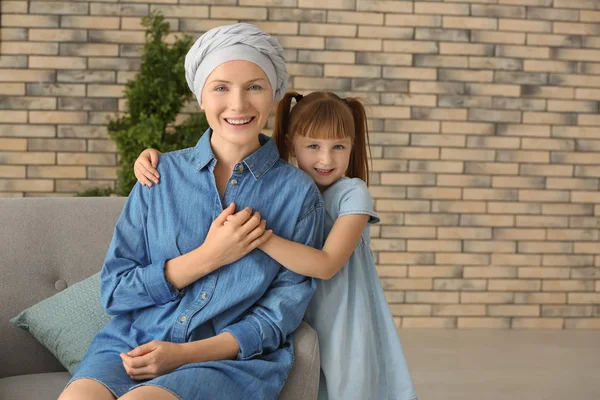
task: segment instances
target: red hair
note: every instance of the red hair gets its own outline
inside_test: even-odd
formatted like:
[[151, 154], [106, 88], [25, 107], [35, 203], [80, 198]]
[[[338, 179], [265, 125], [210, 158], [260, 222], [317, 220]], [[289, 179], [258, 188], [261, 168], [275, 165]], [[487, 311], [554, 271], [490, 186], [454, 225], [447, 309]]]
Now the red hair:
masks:
[[[291, 160], [288, 146], [292, 141], [295, 135], [317, 139], [338, 139], [351, 138], [352, 146], [349, 165], [345, 175], [351, 178], [360, 178], [368, 184], [369, 168], [367, 150], [370, 152], [366, 112], [361, 102], [355, 96], [343, 99], [331, 92], [314, 92], [304, 97], [296, 92], [291, 91], [287, 93], [279, 103], [277, 109], [273, 137], [276, 142], [281, 158], [287, 161]], [[296, 105], [290, 110], [292, 98], [296, 99]]]

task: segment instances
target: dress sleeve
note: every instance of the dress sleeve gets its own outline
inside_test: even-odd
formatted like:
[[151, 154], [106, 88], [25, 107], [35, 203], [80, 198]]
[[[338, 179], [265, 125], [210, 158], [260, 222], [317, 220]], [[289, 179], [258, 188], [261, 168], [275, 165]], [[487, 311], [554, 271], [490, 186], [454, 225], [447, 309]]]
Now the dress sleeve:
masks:
[[356, 178], [355, 178], [345, 180], [339, 190], [338, 197], [338, 217], [355, 214], [365, 214], [370, 215], [369, 224], [374, 224], [380, 222], [378, 215], [374, 211], [372, 198], [368, 188], [363, 180]]

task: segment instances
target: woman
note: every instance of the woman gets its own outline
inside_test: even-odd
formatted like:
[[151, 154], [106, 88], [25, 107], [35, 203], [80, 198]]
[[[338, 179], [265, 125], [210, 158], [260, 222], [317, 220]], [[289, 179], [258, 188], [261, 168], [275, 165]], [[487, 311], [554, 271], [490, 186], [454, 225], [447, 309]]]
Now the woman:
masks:
[[[198, 39], [186, 57], [186, 78], [208, 120], [210, 127], [195, 147], [162, 156], [159, 171], [165, 183], [151, 190], [138, 184], [134, 188], [119, 219], [101, 274], [101, 298], [106, 311], [116, 317], [99, 333], [59, 400], [78, 399], [276, 399], [293, 364], [293, 347], [291, 334], [299, 325], [316, 285], [315, 280], [291, 272], [255, 248], [264, 243], [272, 231], [285, 238], [318, 248], [323, 244], [324, 201], [309, 176], [280, 160], [275, 143], [260, 133], [267, 121], [271, 107], [285, 94], [288, 77], [279, 43], [254, 25], [238, 24], [212, 29]], [[266, 231], [261, 215], [269, 221], [270, 231]], [[225, 223], [236, 207], [242, 210]]]

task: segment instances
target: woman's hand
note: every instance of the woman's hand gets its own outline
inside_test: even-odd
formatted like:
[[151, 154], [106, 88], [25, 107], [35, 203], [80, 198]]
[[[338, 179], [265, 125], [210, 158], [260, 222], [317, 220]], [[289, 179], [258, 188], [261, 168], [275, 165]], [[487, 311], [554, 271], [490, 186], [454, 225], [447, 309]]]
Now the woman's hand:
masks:
[[238, 260], [267, 241], [272, 235], [272, 230], [266, 230], [266, 221], [261, 219], [260, 212], [255, 212], [249, 207], [234, 214], [236, 204], [232, 203], [215, 219], [211, 225], [205, 241], [200, 247], [205, 253], [203, 258], [214, 262], [215, 269]]
[[172, 371], [184, 364], [182, 353], [183, 349], [181, 345], [175, 343], [159, 341], [153, 341], [137, 347], [127, 353], [120, 354], [124, 367], [128, 375], [134, 380], [138, 380], [151, 379], [163, 375]]
[[152, 182], [158, 185], [160, 176], [156, 168], [158, 164], [159, 155], [162, 154], [158, 150], [151, 148], [145, 150], [139, 155], [134, 164], [134, 173], [138, 181], [144, 186], [152, 187]]

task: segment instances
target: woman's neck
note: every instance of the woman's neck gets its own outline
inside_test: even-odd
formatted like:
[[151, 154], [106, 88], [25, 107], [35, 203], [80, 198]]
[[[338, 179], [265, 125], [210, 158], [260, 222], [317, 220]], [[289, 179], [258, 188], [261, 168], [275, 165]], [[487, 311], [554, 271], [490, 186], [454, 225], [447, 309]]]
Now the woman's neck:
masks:
[[258, 149], [260, 146], [260, 142], [257, 136], [255, 141], [250, 142], [243, 145], [239, 145], [228, 142], [222, 139], [220, 136], [213, 133], [211, 137], [211, 147], [217, 161], [223, 168], [227, 168], [229, 171], [233, 170], [234, 166], [243, 160]]

